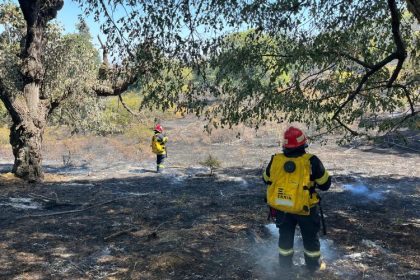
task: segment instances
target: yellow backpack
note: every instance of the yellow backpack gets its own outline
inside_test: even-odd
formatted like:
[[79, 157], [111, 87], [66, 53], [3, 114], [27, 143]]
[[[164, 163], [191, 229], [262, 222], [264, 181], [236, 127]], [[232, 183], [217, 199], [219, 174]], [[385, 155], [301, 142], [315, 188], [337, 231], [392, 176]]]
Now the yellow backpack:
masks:
[[311, 193], [311, 187], [313, 187], [313, 182], [310, 181], [311, 169], [310, 159], [313, 155], [309, 154], [303, 154], [302, 156], [294, 158], [289, 158], [282, 154], [276, 154], [273, 158], [270, 170], [270, 178], [272, 183], [267, 187], [267, 202], [272, 208], [289, 213], [301, 215], [309, 215], [311, 206], [318, 204], [319, 200], [315, 192]]
[[165, 152], [165, 148], [164, 144], [163, 144], [157, 140], [159, 139], [155, 136], [153, 136], [152, 139], [152, 152], [156, 154], [163, 154]]

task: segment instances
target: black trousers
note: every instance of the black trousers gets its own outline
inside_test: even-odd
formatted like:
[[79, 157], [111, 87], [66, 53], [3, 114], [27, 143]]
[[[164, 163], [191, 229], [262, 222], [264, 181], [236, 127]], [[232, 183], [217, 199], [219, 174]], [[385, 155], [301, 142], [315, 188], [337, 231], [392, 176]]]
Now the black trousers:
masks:
[[157, 163], [157, 170], [158, 172], [164, 167], [163, 165], [165, 157], [166, 159], [166, 154], [157, 154], [156, 165]]
[[279, 238], [279, 256], [281, 265], [288, 266], [292, 265], [293, 249], [295, 231], [296, 225], [299, 225], [303, 240], [305, 262], [308, 268], [312, 269], [316, 269], [319, 267], [320, 251], [320, 245], [318, 233], [320, 228], [320, 218], [318, 206], [313, 206], [310, 211], [310, 215], [306, 216], [287, 213], [276, 210], [276, 223], [279, 228], [280, 237]]

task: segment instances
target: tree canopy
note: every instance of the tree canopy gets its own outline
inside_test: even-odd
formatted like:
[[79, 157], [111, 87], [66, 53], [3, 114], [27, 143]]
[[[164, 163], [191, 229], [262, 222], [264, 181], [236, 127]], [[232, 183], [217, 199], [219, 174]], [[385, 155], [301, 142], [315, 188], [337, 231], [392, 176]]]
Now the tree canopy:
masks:
[[[165, 110], [176, 105], [178, 110], [203, 115], [215, 126], [229, 126], [247, 122], [257, 127], [268, 121], [304, 122], [320, 133], [329, 133], [337, 130], [350, 137], [394, 131], [407, 124], [408, 119], [417, 120], [419, 95], [419, 57], [418, 0], [395, 0], [337, 1], [329, 0], [229, 1], [183, 0], [177, 1], [95, 0], [77, 1], [87, 15], [93, 14], [107, 38], [102, 45], [103, 64], [97, 69], [96, 51], [90, 46], [87, 23], [79, 22], [79, 35], [58, 36], [51, 23], [64, 4], [63, 0], [39, 1], [19, 0], [20, 11], [8, 2], [2, 4], [1, 23], [5, 27], [0, 36], [0, 97], [12, 119], [11, 142], [15, 158], [14, 172], [22, 177], [39, 177], [42, 172], [40, 167], [42, 135], [49, 117], [62, 101], [77, 93], [81, 96], [117, 96], [130, 112], [121, 95], [134, 85], [140, 88], [143, 95], [141, 107], [159, 107]], [[87, 99], [76, 98], [68, 110], [76, 104], [85, 103]], [[82, 53], [86, 59], [74, 58], [75, 53]], [[92, 75], [97, 70], [99, 75]]]
[[[99, 18], [105, 18], [102, 28], [115, 52], [129, 56], [131, 50], [141, 48], [141, 44], [153, 42], [154, 47], [171, 62], [165, 69], [172, 68], [176, 60], [179, 66], [191, 68], [197, 80], [184, 82], [189, 84], [188, 96], [181, 94], [179, 87], [160, 86], [158, 95], [154, 90], [145, 93], [147, 102], [157, 104], [165, 99], [163, 95], [190, 111], [205, 115], [217, 125], [232, 125], [248, 121], [257, 126], [267, 120], [304, 122], [313, 126], [320, 131], [340, 130], [351, 136], [364, 135], [397, 129], [408, 119], [417, 115], [419, 81], [418, 66], [419, 30], [412, 12], [416, 1], [383, 0], [379, 1], [334, 1], [322, 0], [302, 1], [296, 0], [270, 1], [110, 1], [109, 5], [101, 0], [79, 1], [86, 10]], [[123, 16], [113, 17], [109, 9], [126, 11]], [[218, 98], [220, 102], [207, 106], [209, 95]], [[398, 114], [397, 118], [384, 117], [389, 113]], [[185, 79], [178, 72], [174, 72], [178, 80]], [[209, 68], [213, 73], [213, 77], [208, 77]]]

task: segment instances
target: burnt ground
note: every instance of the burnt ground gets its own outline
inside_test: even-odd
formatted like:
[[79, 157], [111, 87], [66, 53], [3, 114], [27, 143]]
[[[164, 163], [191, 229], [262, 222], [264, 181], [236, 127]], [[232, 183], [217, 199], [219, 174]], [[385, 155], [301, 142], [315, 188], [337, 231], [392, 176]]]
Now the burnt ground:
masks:
[[[282, 271], [277, 262], [276, 227], [267, 220], [267, 208], [264, 203], [264, 186], [261, 181], [261, 171], [271, 154], [278, 150], [275, 133], [269, 131], [261, 132], [254, 137], [230, 138], [223, 133], [211, 138], [198, 138], [193, 119], [170, 121], [166, 124], [171, 141], [165, 174], [155, 174], [152, 156], [143, 156], [136, 163], [117, 157], [115, 161], [104, 161], [101, 154], [87, 162], [81, 153], [73, 166], [63, 167], [61, 163], [45, 159], [47, 175], [45, 183], [28, 185], [5, 174], [12, 167], [5, 161], [0, 167], [3, 173], [0, 184], [0, 279], [364, 279], [418, 279], [420, 275], [420, 226], [419, 209], [420, 178], [418, 174], [419, 154], [379, 147], [339, 147], [333, 144], [322, 146], [312, 145], [309, 150], [319, 156], [335, 179], [330, 191], [323, 193], [323, 203], [328, 232], [327, 236], [321, 236], [321, 250], [328, 269], [310, 276], [302, 264], [301, 240], [297, 231], [296, 241], [295, 268], [288, 272]], [[213, 177], [199, 163], [209, 153], [220, 159], [222, 166]]]

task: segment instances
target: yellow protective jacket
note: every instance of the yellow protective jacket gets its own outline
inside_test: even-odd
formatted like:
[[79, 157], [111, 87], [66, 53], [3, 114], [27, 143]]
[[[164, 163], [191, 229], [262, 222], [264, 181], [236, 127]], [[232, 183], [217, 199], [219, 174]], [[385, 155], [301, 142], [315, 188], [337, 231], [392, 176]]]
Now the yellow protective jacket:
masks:
[[303, 152], [292, 156], [284, 154], [275, 154], [272, 158], [263, 175], [263, 179], [267, 185], [267, 202], [272, 208], [289, 213], [301, 215], [309, 215], [311, 206], [312, 207], [319, 203], [319, 197], [315, 191], [315, 187], [325, 191], [330, 187], [331, 179], [328, 173], [323, 166], [321, 161], [314, 155]]
[[152, 144], [151, 142], [152, 152], [159, 155], [165, 155], [166, 153], [166, 144], [169, 138], [162, 133], [155, 133], [155, 134], [152, 138]]

